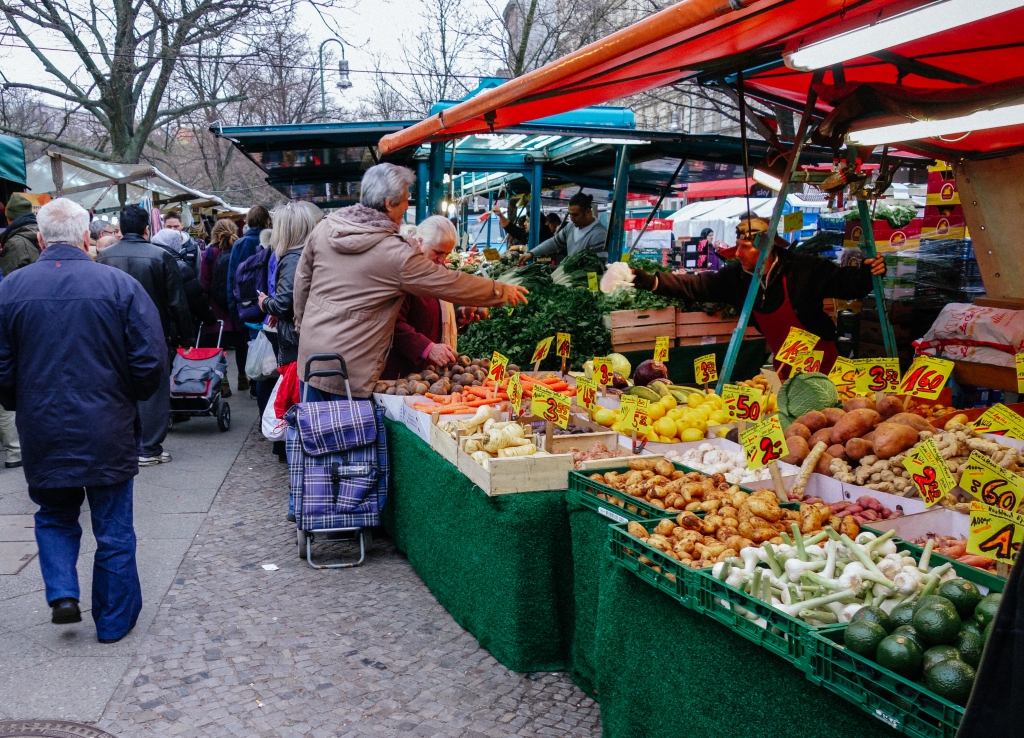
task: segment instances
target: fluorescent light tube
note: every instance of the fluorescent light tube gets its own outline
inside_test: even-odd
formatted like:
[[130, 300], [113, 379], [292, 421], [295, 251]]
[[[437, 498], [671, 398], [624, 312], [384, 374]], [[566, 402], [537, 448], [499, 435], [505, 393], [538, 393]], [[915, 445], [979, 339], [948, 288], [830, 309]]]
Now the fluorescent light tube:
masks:
[[590, 143], [602, 145], [647, 145], [651, 143], [649, 140], [636, 140], [625, 138], [592, 138], [594, 137], [588, 139]]
[[776, 192], [781, 190], [782, 186], [782, 182], [780, 178], [770, 172], [759, 168], [755, 168], [752, 174], [752, 179], [762, 185]]
[[786, 65], [791, 68], [804, 71], [812, 71], [871, 54], [876, 51], [893, 48], [902, 44], [962, 26], [1005, 12], [1024, 7], [1024, 0], [940, 0], [933, 3], [886, 18], [875, 23], [804, 45], [783, 55]]
[[851, 130], [846, 136], [846, 145], [872, 146], [944, 136], [1008, 126], [1024, 124], [1024, 103], [990, 110], [983, 110], [964, 116], [949, 119], [912, 121], [890, 125]]

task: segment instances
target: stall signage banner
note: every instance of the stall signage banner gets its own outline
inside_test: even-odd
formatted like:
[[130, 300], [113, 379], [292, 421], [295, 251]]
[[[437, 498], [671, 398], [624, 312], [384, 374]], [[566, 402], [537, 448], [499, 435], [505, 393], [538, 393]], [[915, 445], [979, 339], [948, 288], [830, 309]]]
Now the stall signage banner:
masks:
[[804, 222], [804, 216], [802, 211], [795, 211], [784, 216], [783, 217], [783, 232], [788, 233], [802, 230]]
[[509, 360], [507, 357], [496, 351], [492, 355], [491, 362], [488, 374], [490, 379], [499, 384], [504, 381]]
[[567, 397], [537, 384], [534, 389], [531, 401], [531, 411], [534, 416], [549, 421], [566, 430], [569, 420], [571, 400]]
[[483, 252], [485, 259], [490, 262], [495, 262], [500, 261], [501, 257], [497, 249], [493, 248], [485, 248]]
[[620, 427], [637, 431], [641, 435], [646, 433], [649, 427], [648, 413], [650, 402], [646, 399], [630, 395], [622, 395], [621, 400], [622, 417], [620, 421]]
[[1024, 479], [1003, 469], [978, 451], [972, 451], [960, 482], [960, 487], [986, 505], [1014, 513], [1024, 498]]
[[1019, 353], [1015, 355], [1015, 364], [1018, 393], [1024, 393], [1024, 353]]
[[930, 356], [918, 356], [900, 382], [898, 393], [931, 400], [936, 400], [948, 380], [954, 365], [952, 361]]
[[700, 357], [694, 360], [694, 371], [696, 383], [705, 385], [718, 380], [716, 356], [713, 352]]
[[1024, 418], [1001, 403], [997, 403], [983, 413], [971, 426], [976, 432], [1009, 437], [1024, 440]]
[[510, 377], [508, 384], [507, 392], [511, 406], [515, 414], [515, 417], [519, 417], [522, 413], [522, 403], [523, 391], [520, 379], [520, 374], [517, 372]]
[[879, 358], [875, 359], [858, 359], [853, 361], [857, 368], [856, 385], [856, 394], [865, 395], [881, 392], [897, 392], [900, 387], [900, 377], [899, 362], [897, 358]]
[[967, 553], [982, 556], [1002, 563], [1013, 564], [1024, 540], [1024, 516], [977, 502], [972, 500], [970, 507], [970, 529], [966, 549]]
[[857, 368], [854, 362], [842, 357], [836, 359], [828, 377], [836, 386], [840, 399], [850, 399], [855, 396], [855, 388], [856, 384]]
[[588, 272], [587, 274], [588, 286], [589, 290], [595, 293], [599, 292], [599, 282], [597, 274], [594, 272]]
[[766, 406], [766, 399], [763, 392], [756, 388], [728, 384], [723, 387], [722, 397], [725, 408], [731, 419], [757, 422], [762, 416]]
[[551, 345], [554, 340], [554, 336], [543, 339], [538, 343], [530, 363], [534, 364], [546, 358], [550, 350]]
[[556, 352], [559, 357], [568, 358], [570, 354], [571, 336], [569, 333], [557, 333], [556, 346]]
[[669, 347], [671, 339], [669, 336], [659, 336], [655, 338], [654, 361], [667, 362], [669, 359]]
[[903, 464], [910, 474], [911, 479], [925, 503], [927, 508], [937, 503], [942, 497], [956, 486], [956, 482], [949, 471], [943, 458], [934, 440], [930, 439], [918, 444], [914, 451], [906, 455]]
[[803, 352], [810, 352], [820, 340], [818, 336], [802, 329], [791, 327], [786, 339], [776, 354], [775, 359], [785, 364], [793, 366], [798, 355]]
[[594, 376], [599, 385], [604, 386], [611, 384], [613, 376], [612, 366], [610, 360], [604, 357], [594, 357], [593, 361], [594, 371]]
[[824, 351], [805, 351], [799, 353], [796, 357], [792, 366], [792, 373], [807, 372], [820, 372]]
[[755, 470], [777, 461], [789, 453], [783, 430], [778, 415], [774, 414], [763, 419], [740, 433], [740, 441], [743, 447], [746, 458], [748, 469]]
[[592, 411], [598, 409], [597, 401], [598, 384], [596, 380], [588, 379], [584, 376], [576, 377], [577, 399], [577, 403]]

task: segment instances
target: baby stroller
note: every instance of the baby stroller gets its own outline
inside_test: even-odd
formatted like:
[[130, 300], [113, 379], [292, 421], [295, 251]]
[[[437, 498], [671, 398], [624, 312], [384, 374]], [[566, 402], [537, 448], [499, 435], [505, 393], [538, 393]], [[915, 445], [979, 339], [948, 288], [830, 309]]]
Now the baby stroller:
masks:
[[[220, 346], [225, 322], [219, 320], [220, 326], [216, 348], [204, 348], [178, 349], [171, 369], [170, 398], [171, 417], [183, 415], [193, 417], [216, 417], [218, 427], [223, 433], [230, 429], [231, 417], [229, 404], [222, 399], [221, 382], [227, 370], [227, 354]], [[200, 324], [200, 336], [203, 329]]]
[[[380, 525], [380, 510], [384, 507], [389, 477], [389, 467], [383, 411], [370, 400], [352, 400], [344, 358], [336, 354], [316, 354], [307, 359], [305, 377], [341, 376], [345, 383], [347, 401], [307, 402], [308, 384], [304, 387], [302, 402], [290, 408], [286, 416], [288, 423], [286, 442], [290, 487], [290, 506], [294, 511], [297, 528], [298, 554], [313, 568], [345, 568], [361, 565], [372, 542], [369, 527]], [[360, 555], [357, 562], [323, 565], [312, 562], [311, 544], [318, 535], [329, 541], [347, 538], [349, 534], [359, 539]], [[339, 369], [309, 370], [313, 362], [338, 362]]]

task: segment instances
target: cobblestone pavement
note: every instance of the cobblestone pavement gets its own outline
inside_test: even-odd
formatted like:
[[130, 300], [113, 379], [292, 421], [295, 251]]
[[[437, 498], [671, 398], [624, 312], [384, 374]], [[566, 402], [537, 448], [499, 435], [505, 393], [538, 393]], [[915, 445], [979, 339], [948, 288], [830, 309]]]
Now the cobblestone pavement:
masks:
[[[317, 571], [297, 557], [294, 525], [285, 522], [287, 475], [255, 427], [228, 475], [127, 673], [108, 704], [98, 727], [120, 736], [260, 736], [470, 736], [600, 735], [599, 708], [562, 673], [525, 675], [507, 671], [452, 620], [389, 541], [377, 540], [366, 564], [356, 569]], [[351, 552], [350, 544], [330, 544], [339, 551]], [[263, 570], [262, 564], [277, 564], [277, 571]]]

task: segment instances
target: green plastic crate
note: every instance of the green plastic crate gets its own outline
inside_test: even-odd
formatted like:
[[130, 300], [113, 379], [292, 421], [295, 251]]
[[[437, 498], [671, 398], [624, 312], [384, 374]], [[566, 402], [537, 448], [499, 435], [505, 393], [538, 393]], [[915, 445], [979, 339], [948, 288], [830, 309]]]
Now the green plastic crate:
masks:
[[[979, 569], [935, 553], [932, 553], [929, 564], [933, 567], [949, 562], [953, 565], [953, 569], [959, 577], [966, 579], [986, 588], [991, 592], [1001, 593], [1006, 585], [1006, 579], [989, 572]], [[915, 558], [919, 558], [923, 551], [922, 547], [896, 538], [899, 548], [913, 554]]]
[[922, 684], [903, 678], [871, 661], [846, 649], [843, 643], [843, 629], [834, 629], [813, 633], [807, 642], [810, 654], [808, 679], [842, 697], [896, 730], [916, 738], [954, 738], [964, 714], [964, 708], [935, 695]]
[[[627, 523], [609, 525], [609, 539], [611, 556], [616, 563], [687, 607], [692, 609], [694, 600], [693, 583], [696, 571], [627, 533]], [[643, 520], [639, 521], [650, 533], [660, 521], [655, 520]], [[640, 555], [648, 559], [651, 563], [640, 562]], [[661, 571], [657, 571], [654, 567], [660, 567]]]
[[589, 474], [611, 471], [622, 473], [629, 467], [584, 471], [571, 471], [568, 476], [568, 489], [579, 496], [581, 503], [615, 522], [620, 523], [636, 520], [656, 520], [676, 515], [653, 505], [642, 499], [637, 498], [602, 483], [590, 479]]

